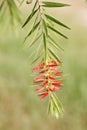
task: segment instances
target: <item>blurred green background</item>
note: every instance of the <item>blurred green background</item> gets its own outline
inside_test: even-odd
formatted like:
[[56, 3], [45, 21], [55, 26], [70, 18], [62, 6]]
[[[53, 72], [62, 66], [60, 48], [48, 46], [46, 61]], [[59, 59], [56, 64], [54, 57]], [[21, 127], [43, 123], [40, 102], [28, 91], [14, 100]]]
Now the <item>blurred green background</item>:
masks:
[[65, 76], [64, 87], [63, 85], [62, 91], [58, 93], [58, 95], [60, 99], [61, 100], [65, 110], [63, 118], [59, 118], [58, 120], [52, 117], [47, 115], [47, 100], [44, 101], [39, 99], [34, 91], [35, 89], [32, 85], [32, 81], [31, 62], [29, 58], [30, 53], [29, 52], [28, 44], [23, 45], [23, 41], [25, 34], [26, 31], [22, 30], [21, 27], [16, 27], [15, 32], [10, 30], [5, 29], [4, 24], [0, 24], [0, 130], [87, 130], [87, 5], [85, 1], [83, 0], [79, 0], [74, 1], [70, 0], [66, 0], [66, 2], [71, 4], [73, 6], [66, 8], [50, 10], [55, 16], [55, 12], [57, 12], [56, 16], [62, 21], [72, 28], [72, 30], [70, 31], [63, 30], [61, 31], [68, 35], [69, 39], [70, 40], [66, 40], [59, 38], [60, 43], [61, 43], [65, 50], [62, 56], [64, 65], [63, 68]]

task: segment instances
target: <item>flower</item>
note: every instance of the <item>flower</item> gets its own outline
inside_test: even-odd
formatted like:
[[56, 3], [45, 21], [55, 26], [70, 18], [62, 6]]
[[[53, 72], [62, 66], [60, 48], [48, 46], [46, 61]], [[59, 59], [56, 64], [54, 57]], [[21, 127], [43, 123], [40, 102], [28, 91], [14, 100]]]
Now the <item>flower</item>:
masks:
[[61, 89], [62, 83], [64, 81], [60, 80], [61, 75], [62, 77], [62, 72], [60, 70], [60, 63], [54, 60], [49, 60], [48, 63], [43, 62], [38, 66], [40, 67], [33, 68], [33, 72], [36, 72], [40, 75], [34, 79], [34, 83], [39, 85], [41, 87], [36, 89], [36, 90], [39, 94], [37, 95], [39, 95], [41, 99], [43, 99], [52, 94], [52, 93], [57, 91], [57, 92]]

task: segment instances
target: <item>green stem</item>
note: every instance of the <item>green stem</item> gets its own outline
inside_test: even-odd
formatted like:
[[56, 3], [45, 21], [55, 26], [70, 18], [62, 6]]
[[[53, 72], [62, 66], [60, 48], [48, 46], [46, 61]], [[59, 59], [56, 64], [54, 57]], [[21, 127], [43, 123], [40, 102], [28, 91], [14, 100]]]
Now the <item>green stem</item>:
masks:
[[38, 3], [39, 13], [41, 25], [41, 31], [43, 32], [41, 32], [43, 36], [44, 49], [44, 54], [45, 52], [44, 56], [44, 60], [46, 64], [47, 62], [47, 47], [46, 38], [45, 31], [43, 23], [43, 14], [42, 10], [43, 10], [41, 5], [40, 4], [40, 0], [37, 0]]

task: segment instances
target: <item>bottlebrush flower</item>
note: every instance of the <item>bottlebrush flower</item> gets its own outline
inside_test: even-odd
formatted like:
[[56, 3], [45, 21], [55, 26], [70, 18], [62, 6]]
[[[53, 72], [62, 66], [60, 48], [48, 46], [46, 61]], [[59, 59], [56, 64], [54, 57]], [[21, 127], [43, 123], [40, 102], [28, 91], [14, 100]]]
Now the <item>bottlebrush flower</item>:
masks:
[[60, 90], [63, 83], [62, 79], [61, 81], [62, 72], [60, 70], [60, 63], [54, 60], [50, 60], [50, 61], [47, 62], [49, 63], [42, 62], [38, 67], [34, 68], [33, 67], [33, 72], [35, 72], [39, 75], [34, 79], [34, 83], [39, 86], [41, 87], [37, 88], [36, 87], [36, 92], [37, 92], [39, 97], [42, 99], [44, 99], [49, 96], [50, 101], [48, 102], [50, 103], [49, 106], [49, 110], [52, 114], [52, 115], [56, 116], [57, 119], [59, 115], [62, 115], [63, 109], [62, 105], [58, 98], [57, 96], [56, 98], [55, 92], [61, 91]]
[[50, 93], [56, 92], [54, 91], [59, 91], [62, 85], [62, 79], [60, 82], [59, 77], [62, 76], [62, 72], [59, 70], [60, 66], [60, 63], [54, 60], [50, 60], [49, 62], [48, 60], [48, 63], [43, 62], [38, 66], [40, 67], [33, 68], [33, 72], [39, 72], [37, 73], [41, 76], [39, 76], [34, 79], [34, 83], [37, 84], [39, 84], [37, 85], [41, 87], [39, 88], [37, 88], [36, 91], [41, 94], [38, 95], [43, 99], [48, 96], [52, 94]]

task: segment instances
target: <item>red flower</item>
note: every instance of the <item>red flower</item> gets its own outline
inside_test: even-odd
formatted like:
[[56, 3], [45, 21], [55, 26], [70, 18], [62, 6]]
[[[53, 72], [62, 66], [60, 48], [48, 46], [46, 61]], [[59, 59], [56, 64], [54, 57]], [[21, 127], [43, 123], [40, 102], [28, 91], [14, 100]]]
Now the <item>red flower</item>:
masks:
[[43, 75], [37, 77], [34, 81], [34, 83], [36, 83], [40, 85], [39, 83], [41, 83], [41, 87], [36, 89], [37, 92], [39, 93], [40, 92], [39, 96], [43, 99], [52, 93], [52, 92], [59, 91], [62, 85], [62, 81], [59, 81], [58, 78], [60, 76], [62, 76], [62, 72], [59, 71], [60, 65], [60, 63], [56, 61], [52, 60], [47, 63], [47, 64], [43, 62], [39, 65], [39, 67], [33, 69], [34, 72], [38, 72], [40, 75], [42, 72]]

